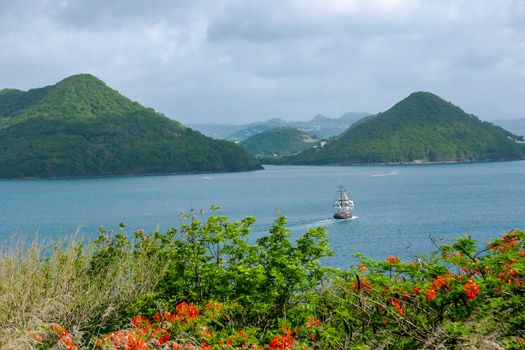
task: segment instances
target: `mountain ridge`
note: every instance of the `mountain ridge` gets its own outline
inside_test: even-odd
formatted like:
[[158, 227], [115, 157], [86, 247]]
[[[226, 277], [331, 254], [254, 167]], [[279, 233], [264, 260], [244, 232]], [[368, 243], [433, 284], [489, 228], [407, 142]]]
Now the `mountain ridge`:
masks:
[[189, 126], [211, 137], [239, 142], [244, 140], [261, 132], [267, 131], [277, 127], [291, 127], [307, 133], [312, 136], [323, 139], [334, 136], [342, 132], [359, 119], [369, 115], [369, 113], [361, 112], [348, 112], [337, 118], [330, 118], [320, 114], [315, 115], [312, 119], [305, 121], [287, 121], [280, 118], [272, 118], [265, 121], [252, 123], [241, 125], [215, 123], [207, 124], [189, 124]]

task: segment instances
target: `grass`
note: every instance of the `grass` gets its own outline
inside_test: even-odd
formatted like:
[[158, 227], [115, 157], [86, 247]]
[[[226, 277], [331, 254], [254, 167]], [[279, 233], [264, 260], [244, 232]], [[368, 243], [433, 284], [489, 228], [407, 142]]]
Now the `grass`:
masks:
[[68, 242], [45, 244], [36, 240], [29, 244], [22, 241], [3, 246], [0, 258], [0, 332], [0, 348], [7, 349], [31, 348], [27, 334], [42, 332], [50, 323], [58, 323], [73, 330], [79, 338], [85, 333], [93, 335], [105, 332], [110, 325], [115, 325], [125, 314], [125, 309], [141, 295], [154, 289], [161, 274], [155, 256], [136, 255], [131, 248], [119, 250], [118, 259], [100, 254], [100, 250], [93, 246], [86, 247], [79, 241], [72, 239]]

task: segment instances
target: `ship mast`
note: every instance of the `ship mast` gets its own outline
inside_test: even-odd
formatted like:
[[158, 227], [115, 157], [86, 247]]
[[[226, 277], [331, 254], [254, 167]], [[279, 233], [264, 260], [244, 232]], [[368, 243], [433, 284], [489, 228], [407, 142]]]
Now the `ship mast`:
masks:
[[342, 211], [347, 211], [354, 207], [354, 203], [353, 202], [349, 197], [347, 192], [347, 188], [341, 185], [339, 191], [339, 195], [334, 204], [334, 208], [335, 207]]
[[335, 207], [337, 211], [334, 215], [334, 219], [349, 219], [353, 217], [352, 209], [354, 208], [354, 203], [349, 197], [347, 192], [348, 192], [347, 188], [341, 185], [338, 192], [339, 194], [335, 201], [333, 206]]

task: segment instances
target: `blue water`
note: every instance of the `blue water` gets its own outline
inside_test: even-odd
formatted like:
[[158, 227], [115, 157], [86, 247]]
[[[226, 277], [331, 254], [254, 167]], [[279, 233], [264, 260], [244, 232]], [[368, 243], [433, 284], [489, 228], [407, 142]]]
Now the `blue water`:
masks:
[[[263, 171], [241, 173], [151, 176], [50, 180], [0, 180], [0, 240], [19, 235], [53, 239], [69, 235], [78, 230], [84, 238], [96, 237], [98, 228], [103, 227], [117, 231], [119, 222], [125, 222], [130, 230], [139, 227], [148, 230], [178, 226], [180, 213], [192, 209], [207, 209], [213, 204], [221, 207], [219, 212], [234, 220], [250, 215], [256, 216], [257, 222], [253, 229], [254, 238], [264, 234], [279, 213], [288, 216], [290, 229], [295, 237], [311, 227], [326, 226], [335, 256], [325, 261], [329, 265], [345, 267], [356, 262], [353, 254], [360, 252], [371, 257], [382, 259], [389, 255], [407, 256], [411, 254], [419, 255], [435, 249], [428, 235], [440, 240], [447, 240], [467, 234], [483, 243], [497, 235], [515, 228], [525, 228], [525, 161], [491, 163], [406, 166], [362, 166], [340, 167], [288, 166], [266, 166]], [[341, 183], [349, 187], [351, 196], [356, 203], [355, 220], [337, 221], [331, 218], [333, 213], [332, 204]]]

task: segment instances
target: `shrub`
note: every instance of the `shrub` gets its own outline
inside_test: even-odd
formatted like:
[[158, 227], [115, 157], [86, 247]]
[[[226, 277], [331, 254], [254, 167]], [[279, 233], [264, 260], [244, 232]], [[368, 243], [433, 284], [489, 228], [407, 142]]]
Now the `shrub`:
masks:
[[130, 238], [122, 233], [114, 235], [101, 232], [100, 238], [86, 247], [74, 241], [67, 245], [59, 244], [48, 254], [42, 245], [18, 246], [4, 251], [0, 259], [0, 344], [4, 348], [74, 349], [79, 348], [117, 349], [370, 349], [374, 348], [405, 349], [445, 348], [458, 349], [516, 349], [525, 347], [525, 298], [525, 232], [514, 230], [496, 239], [480, 249], [474, 240], [465, 237], [441, 246], [434, 253], [404, 261], [393, 255], [378, 261], [358, 255], [361, 263], [346, 270], [323, 267], [319, 259], [331, 254], [323, 228], [310, 229], [293, 243], [284, 217], [278, 217], [267, 235], [250, 244], [249, 235], [254, 219], [249, 217], [231, 223], [223, 216], [210, 215], [203, 223], [194, 215], [183, 215], [181, 228], [147, 234], [140, 229]]

